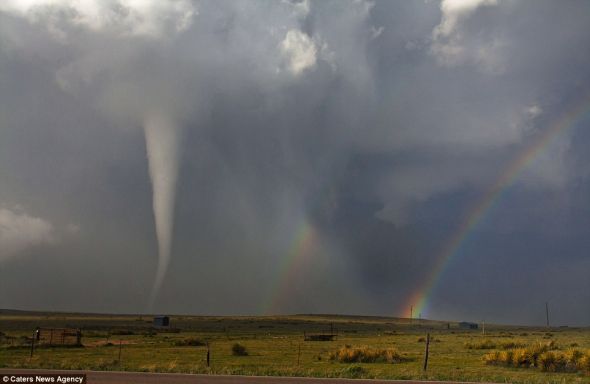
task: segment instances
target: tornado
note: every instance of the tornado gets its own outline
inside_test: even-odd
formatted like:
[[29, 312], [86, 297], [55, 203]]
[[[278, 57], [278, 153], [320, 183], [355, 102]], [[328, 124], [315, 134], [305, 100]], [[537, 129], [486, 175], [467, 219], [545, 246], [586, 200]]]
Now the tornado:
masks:
[[151, 179], [153, 196], [152, 201], [158, 247], [158, 260], [157, 269], [149, 301], [149, 309], [152, 309], [157, 296], [167, 271], [171, 256], [172, 237], [174, 222], [174, 213], [179, 157], [179, 148], [180, 134], [179, 129], [169, 117], [164, 114], [155, 114], [147, 117], [144, 122], [144, 128], [150, 179]]

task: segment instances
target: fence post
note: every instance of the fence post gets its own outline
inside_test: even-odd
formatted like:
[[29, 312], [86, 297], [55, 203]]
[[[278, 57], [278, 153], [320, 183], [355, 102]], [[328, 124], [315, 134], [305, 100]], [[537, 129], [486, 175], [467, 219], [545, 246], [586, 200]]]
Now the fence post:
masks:
[[206, 362], [208, 369], [210, 366], [210, 346], [208, 341], [207, 344], [207, 349]]
[[36, 335], [36, 330], [34, 333], [33, 331], [33, 336], [32, 338], [31, 345], [30, 358], [34, 357], [33, 356], [34, 351], [34, 347]]
[[122, 345], [122, 341], [120, 338], [119, 343], [118, 360], [119, 366], [121, 366], [121, 355]]
[[426, 372], [427, 368], [429, 353], [429, 347], [430, 339], [430, 335], [428, 332], [426, 340], [425, 353], [423, 369], [424, 372], [425, 370]]

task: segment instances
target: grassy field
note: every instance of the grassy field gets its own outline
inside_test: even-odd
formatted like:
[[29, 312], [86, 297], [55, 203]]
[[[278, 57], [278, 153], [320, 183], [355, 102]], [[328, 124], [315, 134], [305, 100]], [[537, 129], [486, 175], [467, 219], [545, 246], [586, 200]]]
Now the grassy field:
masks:
[[[590, 373], [580, 370], [564, 373], [545, 372], [535, 367], [526, 368], [486, 364], [483, 358], [488, 353], [551, 342], [557, 353], [576, 349], [585, 353], [590, 350], [590, 328], [542, 328], [486, 325], [486, 336], [479, 330], [462, 330], [456, 323], [373, 317], [306, 315], [275, 317], [213, 317], [171, 316], [171, 330], [153, 330], [150, 317], [131, 315], [93, 315], [0, 311], [0, 368], [48, 368], [228, 374], [368, 378], [479, 381], [524, 383], [590, 383]], [[82, 328], [82, 347], [56, 347], [38, 346], [30, 359], [31, 337], [36, 326]], [[331, 327], [338, 336], [332, 341], [304, 341], [304, 334], [330, 333]], [[422, 370], [426, 333], [431, 334], [430, 355], [427, 373]], [[357, 351], [362, 356], [377, 355], [376, 362], [354, 362]], [[245, 348], [245, 355], [235, 355], [231, 348], [237, 343]], [[210, 347], [210, 367], [206, 367], [207, 341]], [[348, 356], [343, 363], [337, 359], [344, 355]]]

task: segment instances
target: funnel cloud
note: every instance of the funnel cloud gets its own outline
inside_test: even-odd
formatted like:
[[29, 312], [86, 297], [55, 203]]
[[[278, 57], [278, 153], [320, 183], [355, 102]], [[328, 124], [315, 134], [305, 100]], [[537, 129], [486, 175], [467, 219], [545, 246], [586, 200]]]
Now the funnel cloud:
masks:
[[150, 178], [152, 183], [153, 197], [153, 209], [158, 246], [158, 261], [156, 274], [150, 297], [149, 308], [152, 308], [166, 274], [171, 256], [172, 239], [174, 223], [174, 215], [176, 188], [178, 173], [179, 149], [179, 128], [172, 123], [171, 119], [162, 114], [154, 114], [146, 118], [144, 128]]

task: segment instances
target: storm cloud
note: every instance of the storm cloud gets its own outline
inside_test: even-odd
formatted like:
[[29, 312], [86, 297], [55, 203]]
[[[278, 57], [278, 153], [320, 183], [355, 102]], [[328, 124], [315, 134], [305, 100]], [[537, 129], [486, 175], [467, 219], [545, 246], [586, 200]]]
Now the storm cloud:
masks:
[[[589, 104], [590, 5], [585, 2], [458, 0], [428, 1], [93, 1], [39, 0], [26, 2], [4, 1], [0, 10], [0, 308], [134, 312], [153, 311], [202, 314], [246, 314], [320, 312], [402, 315], [410, 297], [429, 277], [443, 247], [472, 208], [525, 150], [579, 105]], [[586, 251], [590, 217], [587, 116], [579, 112], [518, 175], [471, 233], [439, 281], [424, 318], [536, 324], [544, 322], [544, 303], [549, 300], [559, 324], [589, 324], [590, 298], [590, 260]], [[313, 233], [314, 246], [298, 253], [302, 233]]]

